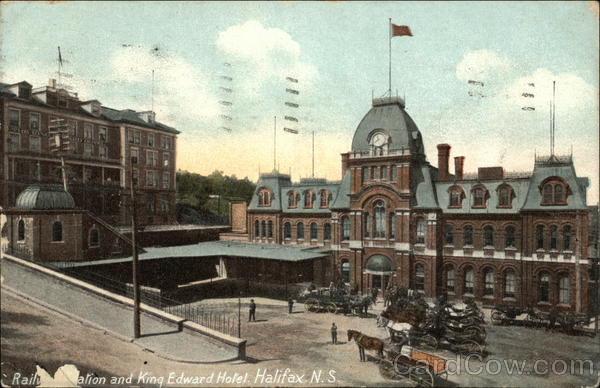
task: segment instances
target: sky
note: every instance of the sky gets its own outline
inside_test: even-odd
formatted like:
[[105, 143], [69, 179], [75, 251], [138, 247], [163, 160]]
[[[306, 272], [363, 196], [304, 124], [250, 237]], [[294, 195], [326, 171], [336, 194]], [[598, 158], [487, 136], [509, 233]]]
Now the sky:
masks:
[[[466, 172], [476, 172], [478, 167], [502, 165], [507, 171], [532, 171], [535, 155], [550, 153], [549, 107], [553, 80], [556, 84], [555, 154], [573, 154], [578, 175], [589, 177], [588, 203], [598, 203], [599, 127], [598, 81], [599, 53], [598, 2], [136, 2], [0, 2], [0, 81], [10, 83], [26, 80], [37, 87], [57, 77], [57, 47], [61, 46], [66, 83], [83, 99], [98, 99], [103, 105], [117, 109], [156, 110], [157, 120], [179, 129], [177, 167], [204, 175], [216, 170], [253, 180], [274, 168], [292, 175], [293, 180], [311, 176], [311, 149], [314, 130], [315, 176], [341, 180], [341, 153], [348, 152], [357, 125], [370, 108], [372, 96], [381, 97], [388, 89], [389, 22], [410, 27], [414, 36], [392, 38], [392, 91], [406, 98], [406, 109], [421, 131], [430, 163], [437, 165], [437, 143], [451, 144], [451, 156], [464, 155]], [[298, 130], [298, 135], [283, 131], [284, 126]], [[274, 134], [277, 142], [277, 157], [274, 163]], [[298, 103], [299, 108], [286, 107], [285, 102]], [[296, 117], [298, 122], [286, 121], [285, 116]], [[286, 89], [298, 90], [299, 94], [286, 93]]]

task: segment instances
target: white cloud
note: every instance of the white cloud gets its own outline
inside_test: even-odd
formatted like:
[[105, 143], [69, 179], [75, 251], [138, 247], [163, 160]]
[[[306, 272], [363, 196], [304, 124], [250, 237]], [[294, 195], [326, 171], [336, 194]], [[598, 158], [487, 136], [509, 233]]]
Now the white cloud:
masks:
[[[212, 120], [219, 114], [220, 108], [216, 97], [209, 92], [208, 80], [199, 67], [192, 64], [181, 57], [167, 53], [150, 50], [139, 47], [124, 47], [115, 51], [110, 59], [111, 73], [110, 78], [127, 82], [132, 86], [142, 88], [150, 92], [151, 86], [152, 69], [155, 73], [154, 109], [159, 116], [177, 119], [177, 117], [185, 117], [189, 119]], [[148, 109], [151, 107], [147, 106], [139, 109]]]
[[[554, 74], [550, 70], [543, 68], [539, 68], [529, 75], [517, 79], [508, 86], [506, 90], [506, 95], [510, 102], [520, 106], [532, 106], [539, 110], [548, 111], [553, 92], [552, 89], [553, 81], [556, 81], [556, 114], [572, 114], [578, 111], [594, 109], [597, 111], [598, 103], [598, 90], [577, 75], [569, 73]], [[533, 94], [535, 97], [524, 97], [523, 93]], [[533, 87], [528, 84], [533, 83]]]
[[284, 80], [286, 76], [291, 76], [300, 80], [304, 86], [309, 85], [314, 81], [317, 75], [317, 70], [313, 65], [302, 60], [300, 45], [286, 32], [280, 29], [266, 27], [256, 20], [250, 20], [242, 24], [233, 26], [219, 33], [216, 43], [217, 48], [242, 63], [249, 68], [244, 89], [258, 89], [271, 79]]
[[496, 77], [500, 74], [508, 72], [512, 66], [511, 62], [506, 58], [499, 56], [496, 52], [488, 50], [477, 50], [465, 54], [463, 58], [458, 64], [456, 68], [456, 74], [457, 78], [463, 81], [473, 80], [480, 81], [485, 81]]

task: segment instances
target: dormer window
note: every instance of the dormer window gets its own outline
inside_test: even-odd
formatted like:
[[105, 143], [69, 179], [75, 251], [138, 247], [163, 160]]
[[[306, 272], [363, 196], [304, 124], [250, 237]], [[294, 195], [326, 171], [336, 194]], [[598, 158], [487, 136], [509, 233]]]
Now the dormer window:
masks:
[[329, 207], [329, 205], [332, 199], [332, 193], [328, 190], [321, 190], [320, 193], [320, 206], [321, 208], [325, 208]]
[[511, 208], [512, 206], [512, 201], [514, 197], [514, 192], [511, 186], [504, 184], [499, 187], [497, 191], [498, 197], [498, 207], [501, 208]]
[[449, 207], [452, 208], [461, 208], [462, 206], [462, 202], [465, 196], [464, 193], [463, 189], [459, 186], [453, 186], [449, 188]]
[[31, 97], [31, 93], [32, 89], [30, 86], [26, 85], [20, 85], [18, 91], [18, 97], [22, 99], [28, 99]]
[[476, 186], [472, 191], [472, 196], [473, 200], [472, 205], [473, 208], [485, 208], [486, 206], [487, 199], [488, 195], [487, 190], [485, 187], [481, 186]]
[[269, 189], [263, 188], [259, 190], [258, 195], [258, 206], [271, 206], [272, 197], [272, 193]]
[[542, 205], [567, 205], [568, 185], [561, 178], [555, 177], [551, 177], [542, 183], [541, 189], [542, 193]]
[[299, 202], [300, 202], [300, 194], [296, 191], [289, 191], [287, 195], [288, 195], [288, 208], [295, 208], [297, 207]]
[[311, 190], [305, 190], [304, 193], [304, 208], [312, 208], [314, 203], [316, 199], [316, 194]]

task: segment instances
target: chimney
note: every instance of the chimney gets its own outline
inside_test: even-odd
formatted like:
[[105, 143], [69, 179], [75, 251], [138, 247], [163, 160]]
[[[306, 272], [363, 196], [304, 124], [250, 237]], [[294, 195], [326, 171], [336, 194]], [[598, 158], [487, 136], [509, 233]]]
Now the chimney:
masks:
[[450, 151], [451, 146], [448, 144], [437, 144], [438, 152], [438, 158], [439, 180], [442, 181], [447, 181], [449, 178], [449, 172], [448, 167]]
[[56, 79], [52, 79], [54, 78], [50, 79], [49, 80], [48, 86], [51, 88], [56, 89]]
[[465, 157], [463, 156], [458, 156], [454, 158], [455, 164], [455, 180], [462, 180], [464, 176], [464, 163]]

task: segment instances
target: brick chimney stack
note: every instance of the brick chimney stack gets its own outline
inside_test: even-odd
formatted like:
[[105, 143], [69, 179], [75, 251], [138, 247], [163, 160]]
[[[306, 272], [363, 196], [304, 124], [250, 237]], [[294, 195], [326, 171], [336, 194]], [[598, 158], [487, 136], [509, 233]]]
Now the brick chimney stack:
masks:
[[458, 156], [454, 158], [455, 162], [455, 179], [458, 180], [462, 180], [464, 176], [464, 163], [465, 157], [463, 156]]
[[445, 181], [449, 180], [449, 159], [451, 146], [448, 144], [437, 144], [438, 152], [438, 159], [439, 181]]

